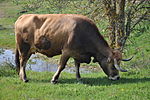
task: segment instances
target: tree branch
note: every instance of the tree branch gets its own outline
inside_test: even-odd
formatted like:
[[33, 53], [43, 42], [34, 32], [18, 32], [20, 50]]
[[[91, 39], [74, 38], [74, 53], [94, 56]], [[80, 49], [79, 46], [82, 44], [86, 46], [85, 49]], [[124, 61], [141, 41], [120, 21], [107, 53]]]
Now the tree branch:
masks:
[[142, 16], [138, 18], [138, 19], [133, 26], [132, 25], [131, 32], [135, 27], [135, 26], [141, 22], [150, 11], [150, 10], [147, 10]]

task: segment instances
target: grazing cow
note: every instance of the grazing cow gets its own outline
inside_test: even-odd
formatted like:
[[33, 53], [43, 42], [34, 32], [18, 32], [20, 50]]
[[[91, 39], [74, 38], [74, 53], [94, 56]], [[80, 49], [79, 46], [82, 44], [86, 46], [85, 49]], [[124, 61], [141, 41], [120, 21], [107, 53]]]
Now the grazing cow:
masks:
[[110, 48], [108, 44], [104, 39], [102, 35], [100, 35], [99, 31], [95, 24], [91, 20], [86, 17], [81, 15], [71, 14], [40, 14], [42, 15], [36, 14], [27, 14], [19, 17], [15, 24], [16, 44], [16, 56], [15, 60], [17, 68], [18, 73], [20, 77], [20, 79], [26, 82], [28, 81], [26, 76], [25, 67], [27, 62], [31, 55], [36, 53], [37, 52], [38, 52], [47, 56], [51, 57], [62, 54], [61, 55], [61, 56], [58, 69], [56, 73], [54, 75], [51, 81], [53, 83], [57, 83], [60, 74], [63, 69], [64, 69], [67, 62], [70, 57], [74, 58], [76, 70], [76, 76], [77, 80], [80, 80], [80, 75], [79, 71], [80, 63], [90, 63], [92, 57], [94, 58], [93, 62], [98, 62], [98, 63], [101, 67], [105, 73], [111, 80], [115, 80], [119, 79], [119, 71], [125, 72], [127, 71], [118, 66], [120, 65], [119, 64], [122, 59], [122, 55], [118, 50], [114, 50]]

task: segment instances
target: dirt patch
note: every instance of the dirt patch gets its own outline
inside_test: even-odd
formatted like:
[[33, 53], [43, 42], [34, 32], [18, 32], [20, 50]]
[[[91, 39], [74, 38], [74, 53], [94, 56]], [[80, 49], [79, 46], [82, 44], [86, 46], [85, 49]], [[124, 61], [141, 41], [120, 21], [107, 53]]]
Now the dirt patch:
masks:
[[5, 16], [5, 15], [1, 10], [0, 12], [0, 18], [4, 18]]

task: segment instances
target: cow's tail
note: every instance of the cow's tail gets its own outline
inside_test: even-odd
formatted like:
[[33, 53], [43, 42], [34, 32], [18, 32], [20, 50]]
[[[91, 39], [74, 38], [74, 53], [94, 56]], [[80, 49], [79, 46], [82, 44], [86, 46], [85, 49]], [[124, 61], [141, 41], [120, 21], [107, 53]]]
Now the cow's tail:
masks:
[[19, 74], [20, 69], [20, 65], [19, 52], [17, 46], [16, 49], [15, 58], [16, 70], [18, 73]]

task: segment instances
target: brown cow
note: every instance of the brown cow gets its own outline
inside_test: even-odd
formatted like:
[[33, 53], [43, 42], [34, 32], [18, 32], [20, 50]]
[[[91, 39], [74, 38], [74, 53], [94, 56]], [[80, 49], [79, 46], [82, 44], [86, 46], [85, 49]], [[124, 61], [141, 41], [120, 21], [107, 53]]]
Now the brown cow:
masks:
[[115, 80], [119, 79], [119, 72], [118, 70], [122, 71], [126, 71], [119, 67], [118, 65], [122, 59], [122, 57], [121, 53], [117, 50], [112, 50], [104, 39], [102, 35], [100, 35], [99, 31], [95, 24], [89, 19], [86, 17], [81, 15], [69, 14], [46, 14], [42, 15], [36, 14], [26, 14], [28, 15], [23, 15], [19, 17], [15, 24], [16, 44], [16, 60], [17, 70], [22, 81], [27, 82], [25, 68], [27, 60], [29, 59], [31, 55], [37, 52], [41, 53], [49, 57], [52, 57], [56, 55], [61, 55], [59, 66], [57, 71], [53, 77], [51, 81], [53, 83], [57, 83], [60, 74], [63, 69], [64, 69], [67, 62], [70, 57], [74, 58], [76, 70], [76, 77], [78, 81], [80, 79], [80, 75], [79, 71], [80, 63], [90, 63], [91, 59], [91, 57], [95, 57], [94, 58], [93, 62], [98, 62], [101, 67], [106, 74], [111, 80]]

